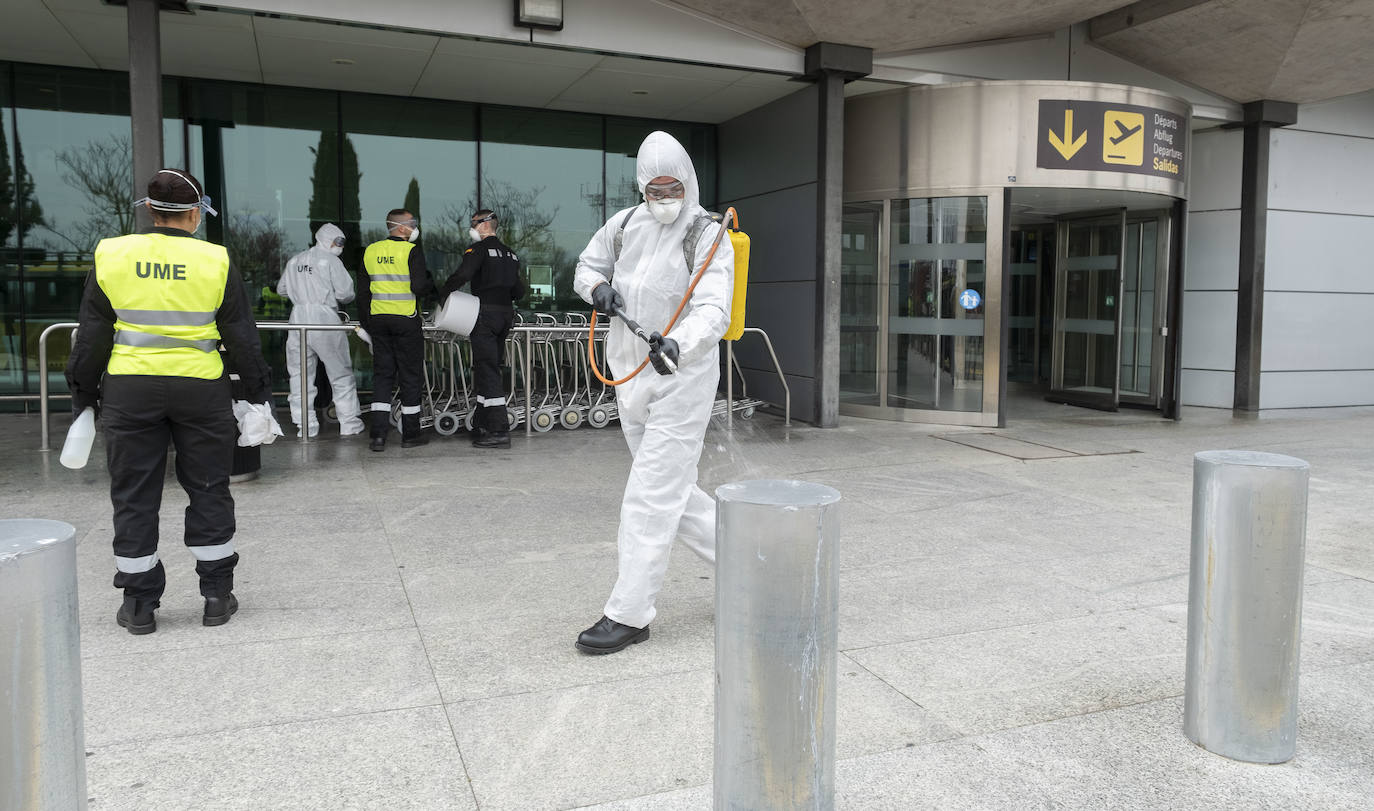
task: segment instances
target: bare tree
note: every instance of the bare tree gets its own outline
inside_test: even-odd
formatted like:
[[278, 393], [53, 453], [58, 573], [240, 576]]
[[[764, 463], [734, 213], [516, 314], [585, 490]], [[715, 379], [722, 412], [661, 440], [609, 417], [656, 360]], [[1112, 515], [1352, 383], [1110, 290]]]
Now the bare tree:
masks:
[[135, 213], [130, 196], [132, 187], [131, 140], [127, 135], [115, 135], [104, 141], [92, 141], [84, 147], [73, 147], [61, 150], [57, 155], [63, 181], [69, 186], [83, 194], [86, 202], [83, 206], [84, 220], [65, 229], [45, 223], [44, 227], [78, 251], [90, 253], [101, 238], [132, 233], [135, 226]]

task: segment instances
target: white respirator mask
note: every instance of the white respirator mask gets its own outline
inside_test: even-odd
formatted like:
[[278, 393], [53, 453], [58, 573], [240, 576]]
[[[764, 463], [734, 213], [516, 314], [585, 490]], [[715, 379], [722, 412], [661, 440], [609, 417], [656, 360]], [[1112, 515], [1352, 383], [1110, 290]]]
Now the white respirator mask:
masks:
[[478, 242], [483, 239], [482, 235], [478, 232], [476, 228], [470, 228], [469, 232], [470, 238], [472, 242]]
[[336, 256], [341, 256], [343, 249], [343, 245], [333, 245], [328, 248], [329, 252]]
[[420, 235], [420, 229], [417, 225], [411, 231], [407, 239], [407, 241], [411, 243], [415, 243], [418, 239]]
[[678, 198], [670, 198], [662, 200], [651, 200], [646, 202], [647, 207], [656, 220], [665, 225], [673, 223], [679, 216], [683, 206], [683, 200]]

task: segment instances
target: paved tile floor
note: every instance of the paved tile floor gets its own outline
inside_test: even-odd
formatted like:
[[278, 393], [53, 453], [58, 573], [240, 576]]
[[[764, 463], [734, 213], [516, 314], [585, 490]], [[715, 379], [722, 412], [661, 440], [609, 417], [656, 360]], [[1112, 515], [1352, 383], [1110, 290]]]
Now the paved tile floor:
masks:
[[[746, 478], [799, 478], [832, 485], [843, 493], [836, 805], [844, 809], [985, 808], [1371, 808], [1374, 796], [1374, 408], [1284, 412], [1238, 421], [1225, 412], [1190, 408], [1178, 424], [1140, 412], [1106, 414], [1018, 399], [1009, 429], [997, 431], [844, 419], [838, 428], [785, 427], [772, 415], [711, 430], [700, 471], [705, 487]], [[101, 463], [73, 473], [38, 451], [37, 417], [0, 416], [2, 515], [66, 520], [78, 528], [88, 782], [92, 809], [705, 809], [712, 803], [713, 572], [684, 550], [673, 561], [651, 641], [611, 657], [584, 657], [571, 646], [576, 633], [596, 618], [615, 575], [614, 524], [629, 457], [615, 428], [518, 436], [511, 451], [475, 451], [459, 438], [373, 455], [362, 441], [326, 437], [304, 448], [287, 438], [264, 450], [262, 478], [237, 486], [240, 614], [227, 626], [202, 628], [192, 558], [179, 543], [185, 497], [170, 479], [162, 512], [169, 585], [155, 635], [134, 638], [115, 626], [107, 476]], [[1312, 463], [1297, 756], [1284, 766], [1256, 766], [1227, 760], [1194, 747], [1181, 733], [1192, 453], [1219, 447], [1294, 454]]]

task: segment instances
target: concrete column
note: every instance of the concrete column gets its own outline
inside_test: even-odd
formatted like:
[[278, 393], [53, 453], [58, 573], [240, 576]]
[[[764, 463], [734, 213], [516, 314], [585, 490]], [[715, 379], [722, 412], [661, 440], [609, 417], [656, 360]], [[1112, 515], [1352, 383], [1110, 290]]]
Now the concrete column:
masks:
[[[130, 94], [130, 109], [133, 161], [131, 200], [143, 197], [150, 178], [163, 164], [162, 109], [162, 78], [160, 62], [160, 35], [159, 14], [160, 0], [128, 0], [127, 9]], [[136, 225], [140, 230], [151, 225], [151, 218], [146, 209], [141, 208], [136, 214]]]
[[1296, 104], [1266, 100], [1245, 103], [1243, 123], [1243, 150], [1236, 341], [1233, 408], [1237, 414], [1255, 414], [1260, 408], [1265, 253], [1267, 222], [1267, 199], [1270, 135], [1271, 129], [1296, 123]]
[[809, 46], [805, 54], [805, 74], [818, 84], [818, 171], [816, 308], [815, 397], [816, 424], [820, 427], [833, 427], [837, 424], [839, 394], [839, 372], [841, 227], [843, 184], [844, 82], [868, 75], [872, 69], [872, 49], [824, 42]]

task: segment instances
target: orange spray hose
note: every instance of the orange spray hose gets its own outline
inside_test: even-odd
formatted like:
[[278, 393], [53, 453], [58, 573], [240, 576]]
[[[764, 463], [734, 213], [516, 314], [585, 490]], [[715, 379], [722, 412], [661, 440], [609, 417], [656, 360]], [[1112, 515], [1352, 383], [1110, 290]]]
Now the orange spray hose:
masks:
[[[666, 336], [676, 324], [696, 287], [703, 277], [712, 260], [721, 241], [731, 224], [738, 226], [738, 216], [734, 207], [728, 207], [717, 234], [705, 259], [695, 274], [679, 305], [661, 334]], [[605, 385], [618, 386], [632, 379], [642, 371], [650, 360], [646, 357], [636, 368], [624, 377], [614, 380], [608, 379], [601, 374], [595, 355], [595, 331], [599, 314], [593, 309], [589, 330], [588, 351], [589, 364], [593, 374]]]

